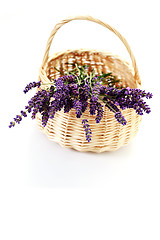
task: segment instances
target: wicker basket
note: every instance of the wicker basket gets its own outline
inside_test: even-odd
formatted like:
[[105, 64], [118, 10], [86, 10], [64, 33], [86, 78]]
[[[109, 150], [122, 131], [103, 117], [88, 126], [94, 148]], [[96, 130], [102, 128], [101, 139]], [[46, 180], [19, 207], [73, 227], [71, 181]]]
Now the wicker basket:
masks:
[[[116, 76], [121, 79], [124, 87], [127, 86], [134, 88], [140, 87], [141, 83], [135, 59], [127, 42], [119, 32], [107, 24], [90, 16], [76, 16], [64, 20], [57, 24], [51, 33], [51, 34], [47, 43], [46, 49], [42, 65], [39, 74], [39, 78], [43, 83], [50, 82], [50, 78], [56, 78], [60, 76], [54, 67], [59, 68], [61, 67], [66, 69], [67, 65], [70, 71], [72, 66], [64, 63], [73, 63], [77, 62], [81, 64], [88, 64], [95, 69], [96, 73], [111, 72]], [[100, 123], [95, 123], [95, 116], [90, 116], [88, 109], [83, 115], [88, 119], [92, 132], [92, 140], [88, 143], [85, 138], [84, 130], [81, 121], [83, 119], [78, 119], [75, 115], [75, 110], [73, 109], [68, 113], [66, 113], [62, 110], [56, 113], [54, 119], [49, 119], [45, 128], [42, 127], [41, 120], [41, 115], [39, 112], [36, 117], [38, 125], [43, 132], [47, 135], [49, 139], [61, 144], [62, 146], [75, 149], [79, 151], [90, 151], [94, 152], [113, 151], [128, 143], [131, 138], [136, 135], [141, 120], [141, 116], [137, 115], [134, 109], [126, 109], [121, 112], [127, 121], [127, 125], [124, 126], [117, 122], [112, 112], [106, 107], [104, 107], [104, 115]], [[58, 29], [72, 20], [88, 20], [99, 24], [107, 28], [117, 35], [124, 44], [130, 55], [132, 62], [132, 67], [127, 62], [116, 56], [105, 52], [101, 52], [94, 50], [79, 49], [77, 50], [69, 50], [55, 54], [51, 57], [49, 57], [49, 52], [52, 40]]]

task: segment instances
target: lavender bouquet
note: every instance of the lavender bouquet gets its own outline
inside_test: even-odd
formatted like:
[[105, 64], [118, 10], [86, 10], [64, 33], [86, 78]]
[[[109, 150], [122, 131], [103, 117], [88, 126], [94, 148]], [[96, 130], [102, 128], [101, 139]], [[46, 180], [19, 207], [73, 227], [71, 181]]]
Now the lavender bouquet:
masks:
[[82, 124], [84, 128], [86, 139], [89, 143], [91, 140], [91, 135], [92, 133], [87, 119], [83, 115], [88, 106], [91, 115], [95, 115], [95, 119], [96, 123], [99, 123], [103, 117], [104, 106], [108, 107], [109, 110], [113, 112], [116, 119], [120, 124], [125, 125], [128, 123], [120, 111], [127, 108], [133, 108], [137, 114], [142, 115], [145, 113], [149, 114], [151, 112], [150, 108], [142, 98], [152, 99], [152, 93], [137, 89], [132, 89], [128, 87], [124, 88], [119, 80], [111, 73], [103, 73], [99, 75], [95, 74], [94, 69], [90, 69], [89, 65], [81, 65], [74, 63], [71, 72], [64, 69], [56, 69], [62, 75], [57, 79], [53, 79], [48, 83], [34, 82], [30, 83], [25, 87], [24, 92], [25, 94], [33, 88], [38, 88], [36, 93], [29, 101], [27, 106], [14, 119], [14, 121], [10, 122], [9, 128], [14, 127], [16, 123], [20, 123], [23, 117], [27, 117], [27, 113], [31, 113], [31, 118], [35, 119], [36, 114], [40, 112], [42, 116], [42, 125], [45, 127], [49, 118], [53, 119], [56, 112], [63, 109], [65, 114], [66, 113], [75, 108], [75, 114], [77, 118], [82, 118]]

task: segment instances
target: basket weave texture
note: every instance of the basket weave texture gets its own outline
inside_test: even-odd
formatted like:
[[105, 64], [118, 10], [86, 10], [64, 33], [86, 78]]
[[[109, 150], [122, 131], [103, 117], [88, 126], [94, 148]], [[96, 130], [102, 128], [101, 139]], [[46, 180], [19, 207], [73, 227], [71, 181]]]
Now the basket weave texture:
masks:
[[[107, 24], [90, 16], [77, 16], [75, 17], [71, 17], [62, 21], [55, 26], [48, 40], [45, 53], [39, 74], [39, 79], [44, 83], [50, 82], [52, 78], [58, 78], [61, 74], [54, 69], [57, 68], [62, 68], [72, 70], [73, 66], [65, 63], [78, 63], [83, 65], [86, 64], [90, 65], [93, 70], [94, 67], [96, 74], [112, 72], [119, 80], [120, 78], [124, 87], [137, 88], [141, 86], [141, 83], [135, 59], [131, 50], [127, 42], [118, 31]], [[36, 116], [38, 125], [43, 132], [47, 135], [49, 139], [61, 144], [62, 146], [75, 149], [79, 151], [90, 151], [94, 152], [113, 151], [128, 143], [131, 138], [135, 136], [138, 130], [141, 119], [141, 116], [137, 115], [134, 109], [126, 109], [121, 111], [128, 123], [124, 126], [117, 122], [114, 116], [114, 113], [104, 106], [104, 116], [98, 125], [95, 120], [95, 116], [90, 115], [88, 108], [83, 115], [88, 119], [92, 132], [92, 140], [88, 143], [85, 137], [84, 129], [82, 125], [82, 119], [77, 118], [75, 114], [75, 110], [71, 109], [69, 113], [66, 113], [62, 110], [56, 113], [54, 119], [49, 119], [45, 129], [42, 125], [42, 119], [40, 112]], [[126, 61], [119, 57], [105, 52], [101, 52], [94, 50], [83, 49], [69, 50], [55, 54], [49, 58], [49, 50], [54, 36], [59, 28], [72, 20], [89, 20], [100, 24], [107, 28], [116, 34], [125, 45], [131, 58], [133, 67], [129, 65]]]

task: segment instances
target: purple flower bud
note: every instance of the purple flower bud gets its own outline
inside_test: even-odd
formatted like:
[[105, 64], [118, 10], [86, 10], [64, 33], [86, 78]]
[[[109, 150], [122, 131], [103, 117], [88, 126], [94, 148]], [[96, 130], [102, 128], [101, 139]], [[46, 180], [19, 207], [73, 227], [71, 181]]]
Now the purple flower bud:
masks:
[[122, 125], [126, 125], [127, 122], [123, 116], [122, 116], [121, 112], [116, 112], [115, 115], [115, 117], [119, 123], [120, 122]]
[[27, 116], [26, 112], [22, 111], [21, 110], [21, 114], [23, 117], [27, 117]]
[[89, 124], [88, 125], [88, 120], [87, 119], [83, 119], [82, 121], [83, 127], [85, 130], [86, 139], [89, 143], [91, 140], [91, 134], [92, 134]]
[[81, 102], [77, 100], [78, 101], [74, 101], [74, 105], [73, 105], [75, 109], [77, 118], [80, 118], [82, 114], [82, 103]]
[[9, 128], [10, 128], [15, 126], [15, 122], [10, 122]]
[[41, 81], [37, 81], [39, 82], [33, 82], [28, 84], [25, 88], [23, 92], [26, 94], [27, 92], [33, 88], [38, 87], [39, 88], [41, 84]]
[[101, 103], [97, 102], [97, 115], [95, 121], [96, 119], [96, 123], [99, 123], [103, 117], [103, 111], [104, 113], [103, 107]]

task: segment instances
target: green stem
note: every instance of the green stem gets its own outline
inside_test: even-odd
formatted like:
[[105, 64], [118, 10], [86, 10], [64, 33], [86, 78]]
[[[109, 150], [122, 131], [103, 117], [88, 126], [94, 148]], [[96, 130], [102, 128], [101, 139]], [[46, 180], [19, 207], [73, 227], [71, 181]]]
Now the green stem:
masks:
[[77, 78], [79, 86], [81, 83], [81, 77], [80, 79], [81, 75], [81, 71], [78, 66], [79, 65], [75, 64], [76, 67], [78, 72], [79, 77]]
[[116, 113], [116, 110], [114, 109], [105, 101], [105, 103], [108, 107], [109, 108], [115, 113]]
[[103, 100], [100, 96], [99, 99], [103, 101], [107, 106], [109, 108], [115, 113], [116, 113], [116, 110], [109, 105], [107, 101]]
[[64, 73], [55, 67], [53, 68], [58, 71], [58, 73], [59, 71], [61, 75], [66, 75]]
[[83, 116], [83, 112], [82, 115], [83, 119], [85, 119], [84, 114]]

